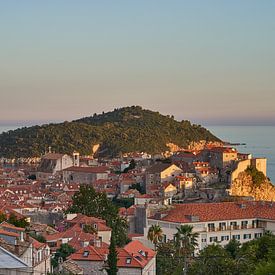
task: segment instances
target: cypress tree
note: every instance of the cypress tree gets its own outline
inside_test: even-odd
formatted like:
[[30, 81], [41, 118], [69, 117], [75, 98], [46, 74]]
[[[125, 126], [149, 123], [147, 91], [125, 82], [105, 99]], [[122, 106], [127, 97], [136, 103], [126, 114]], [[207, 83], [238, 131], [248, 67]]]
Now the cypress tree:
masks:
[[111, 240], [109, 248], [109, 252], [107, 260], [108, 266], [107, 271], [108, 275], [116, 275], [118, 271], [117, 265], [118, 257], [115, 245], [115, 241], [112, 234], [111, 236]]

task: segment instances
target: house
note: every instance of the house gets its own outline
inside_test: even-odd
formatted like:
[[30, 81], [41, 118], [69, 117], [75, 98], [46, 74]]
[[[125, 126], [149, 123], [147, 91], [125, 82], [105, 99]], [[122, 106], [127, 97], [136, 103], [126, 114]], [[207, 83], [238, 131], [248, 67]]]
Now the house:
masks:
[[16, 275], [25, 274], [23, 275], [33, 274], [32, 269], [23, 261], [18, 257], [4, 248], [3, 248], [0, 243], [0, 274], [7, 275]]
[[85, 225], [93, 226], [91, 227], [94, 228], [96, 232], [98, 237], [104, 242], [108, 244], [110, 244], [111, 234], [111, 228], [106, 225], [106, 221], [102, 219], [94, 217], [90, 217], [82, 214], [67, 214], [66, 221], [64, 221], [68, 224], [73, 225], [81, 225], [79, 226], [84, 229]]
[[194, 177], [186, 176], [177, 176], [176, 179], [176, 186], [177, 186], [179, 190], [184, 189], [184, 190], [188, 189], [192, 189], [194, 185], [195, 179]]
[[156, 224], [160, 225], [163, 231], [165, 240], [172, 240], [177, 231], [177, 227], [187, 224], [193, 226], [193, 231], [199, 233], [198, 242], [198, 247], [197, 251], [202, 249], [208, 245], [218, 242], [222, 245], [226, 245], [231, 239], [236, 239], [242, 243], [260, 237], [268, 230], [275, 234], [275, 204], [268, 202], [258, 201], [247, 201], [243, 202], [202, 203], [176, 204], [170, 209], [166, 211], [160, 212], [148, 218], [147, 226], [144, 230], [144, 236], [146, 236], [151, 225]]
[[166, 163], [157, 163], [148, 168], [145, 173], [146, 173], [146, 193], [148, 188], [148, 187], [153, 184], [159, 184], [165, 182], [173, 182], [176, 176], [178, 176], [184, 171], [174, 164]]
[[[117, 266], [118, 270], [117, 274], [119, 275], [126, 274], [130, 275], [134, 274], [149, 275], [156, 275], [156, 258], [155, 260], [156, 253], [151, 249], [145, 246], [141, 242], [137, 241], [132, 241], [122, 248], [117, 248], [118, 258]], [[106, 263], [109, 251], [109, 247], [103, 244], [100, 246], [93, 246], [91, 245], [81, 249], [70, 256], [70, 259], [77, 263], [79, 267], [83, 269], [84, 274], [90, 274], [101, 275], [106, 274], [105, 268], [107, 267], [107, 263]]]
[[44, 235], [47, 243], [53, 252], [63, 244], [67, 243], [75, 248], [80, 249], [81, 247], [85, 247], [92, 243], [99, 242], [103, 242], [109, 245], [111, 236], [111, 228], [106, 225], [106, 221], [98, 218], [93, 217], [89, 217], [85, 215], [81, 214], [67, 214], [67, 217], [65, 221], [65, 225], [66, 229], [62, 232], [60, 232], [48, 235]]
[[42, 157], [41, 161], [37, 169], [36, 176], [37, 180], [47, 180], [58, 172], [62, 170], [72, 166], [74, 163], [72, 157], [66, 154], [50, 153], [48, 153]]
[[177, 193], [177, 189], [174, 184], [170, 183], [164, 183], [161, 187], [161, 192], [164, 197], [172, 197]]
[[185, 150], [187, 151], [178, 151], [173, 154], [171, 158], [172, 160], [172, 162], [180, 162], [178, 161], [182, 162], [191, 163], [196, 159], [197, 159], [197, 155], [196, 152], [189, 151]]
[[34, 275], [40, 275], [41, 273], [45, 273], [50, 272], [51, 268], [50, 259], [50, 250], [47, 244], [42, 243], [30, 237], [28, 233], [26, 233], [24, 228], [20, 228], [6, 222], [2, 222], [0, 225], [0, 246], [19, 258], [27, 265]]
[[214, 147], [210, 149], [209, 150], [209, 158], [210, 166], [214, 168], [223, 169], [227, 167], [232, 165], [234, 162], [238, 160], [238, 153], [236, 149], [235, 148], [225, 147]]
[[78, 266], [77, 263], [71, 260], [68, 260], [66, 261], [61, 264], [62, 268], [61, 274], [67, 274], [82, 275], [83, 273], [83, 269]]
[[72, 166], [63, 170], [63, 179], [65, 183], [73, 183], [90, 184], [98, 180], [107, 180], [109, 175], [110, 171], [109, 167], [104, 166], [90, 167], [80, 167]]

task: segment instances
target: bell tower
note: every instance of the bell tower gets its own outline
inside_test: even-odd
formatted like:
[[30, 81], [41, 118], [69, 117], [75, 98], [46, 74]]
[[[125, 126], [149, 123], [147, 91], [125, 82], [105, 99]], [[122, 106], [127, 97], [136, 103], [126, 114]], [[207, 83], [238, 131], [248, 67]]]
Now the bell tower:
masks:
[[75, 166], [79, 167], [80, 163], [80, 156], [79, 152], [74, 151], [73, 154], [73, 166]]

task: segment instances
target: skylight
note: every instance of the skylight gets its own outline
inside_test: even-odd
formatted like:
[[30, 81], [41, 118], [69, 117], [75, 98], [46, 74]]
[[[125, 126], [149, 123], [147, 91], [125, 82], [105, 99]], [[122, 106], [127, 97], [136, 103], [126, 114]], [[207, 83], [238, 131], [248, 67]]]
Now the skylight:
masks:
[[127, 258], [126, 260], [126, 264], [131, 264], [131, 258]]
[[88, 257], [89, 253], [89, 251], [84, 251], [83, 254], [84, 257]]

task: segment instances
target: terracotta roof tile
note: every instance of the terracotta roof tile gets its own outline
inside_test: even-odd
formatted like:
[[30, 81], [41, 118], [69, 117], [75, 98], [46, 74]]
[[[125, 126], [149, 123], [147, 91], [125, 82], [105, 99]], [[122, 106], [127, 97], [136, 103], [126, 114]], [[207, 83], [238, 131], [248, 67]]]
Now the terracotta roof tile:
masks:
[[190, 216], [195, 216], [199, 217], [199, 221], [215, 221], [224, 220], [245, 219], [249, 219], [258, 218], [275, 220], [275, 204], [270, 202], [255, 202], [257, 201], [250, 202], [247, 201], [243, 202], [233, 202], [211, 203], [201, 203], [179, 204], [175, 204], [172, 209], [161, 213], [168, 215], [164, 215], [163, 218], [159, 218], [156, 215], [150, 218], [166, 221], [178, 223], [191, 223]]

